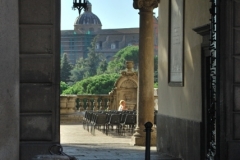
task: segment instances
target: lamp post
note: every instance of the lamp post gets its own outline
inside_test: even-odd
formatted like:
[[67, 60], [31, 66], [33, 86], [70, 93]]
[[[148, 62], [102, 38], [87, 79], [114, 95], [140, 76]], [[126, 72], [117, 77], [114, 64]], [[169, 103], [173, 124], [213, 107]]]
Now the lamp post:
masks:
[[82, 9], [87, 10], [87, 0], [83, 0], [83, 3], [82, 0], [73, 0], [73, 7], [72, 7], [74, 11], [77, 7], [79, 14], [80, 15]]

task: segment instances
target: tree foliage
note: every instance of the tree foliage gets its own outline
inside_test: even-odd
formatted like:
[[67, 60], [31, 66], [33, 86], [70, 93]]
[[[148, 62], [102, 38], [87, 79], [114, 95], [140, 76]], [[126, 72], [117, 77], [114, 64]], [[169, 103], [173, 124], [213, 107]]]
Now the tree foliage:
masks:
[[107, 94], [113, 89], [115, 81], [119, 78], [120, 75], [115, 73], [111, 74], [103, 74], [90, 77], [89, 77], [78, 82], [64, 91], [63, 90], [63, 94]]
[[139, 47], [137, 46], [128, 46], [118, 51], [115, 55], [113, 60], [109, 62], [107, 69], [107, 72], [110, 73], [118, 73], [122, 70], [125, 69], [125, 65], [126, 61], [133, 61], [136, 68], [138, 65], [138, 57]]
[[108, 64], [106, 59], [103, 59], [99, 64], [99, 65], [97, 69], [97, 75], [99, 75], [105, 73], [105, 72], [107, 69]]
[[[129, 46], [122, 49], [118, 52], [114, 56], [113, 60], [108, 63], [101, 55], [95, 52], [95, 48], [97, 37], [95, 37], [91, 44], [91, 47], [88, 48], [89, 52], [87, 58], [80, 58], [76, 63], [74, 67], [71, 71], [70, 79], [74, 85], [70, 86], [64, 83], [61, 83], [61, 89], [66, 89], [63, 91], [61, 90], [61, 93], [66, 94], [106, 94], [111, 91], [114, 84], [117, 79], [120, 75], [120, 71], [124, 70], [126, 66], [126, 61], [134, 61], [135, 70], [138, 66], [139, 54], [139, 50], [138, 46]], [[154, 58], [154, 87], [158, 87], [158, 58], [156, 55]]]
[[60, 93], [61, 95], [63, 91], [69, 88], [69, 85], [66, 83], [62, 81], [60, 83]]
[[61, 78], [60, 76], [61, 81], [66, 82], [67, 82], [71, 79], [69, 79], [71, 74], [72, 66], [69, 62], [69, 61], [68, 57], [66, 53], [64, 53], [62, 58], [61, 61], [61, 72], [60, 74]]
[[89, 52], [87, 58], [86, 58], [84, 63], [84, 67], [86, 70], [84, 75], [86, 76], [84, 77], [88, 77], [93, 76], [97, 74], [97, 69], [102, 57], [100, 53], [96, 53], [95, 49], [96, 43], [98, 36], [96, 36], [91, 43], [91, 47], [88, 48]]
[[[107, 72], [110, 73], [118, 73], [122, 70], [125, 69], [125, 65], [126, 61], [132, 61], [134, 62], [135, 70], [138, 66], [139, 60], [139, 47], [137, 46], [129, 46], [122, 49], [118, 52], [116, 54], [114, 57], [114, 60], [109, 62], [107, 69]], [[154, 56], [154, 83], [158, 83], [158, 56]]]
[[[74, 83], [83, 79], [86, 78], [93, 76], [97, 74], [97, 72], [102, 73], [104, 73], [106, 69], [106, 68], [103, 63], [104, 59], [100, 53], [96, 53], [95, 49], [96, 43], [98, 37], [96, 36], [91, 43], [91, 46], [89, 47], [88, 48], [89, 51], [87, 56], [84, 60], [84, 58], [80, 58], [76, 63], [72, 71], [71, 70], [71, 74], [70, 78]], [[100, 69], [99, 66], [99, 65], [102, 65]]]
[[84, 59], [82, 58], [80, 58], [76, 63], [74, 67], [71, 71], [71, 73], [70, 80], [74, 83], [75, 83], [80, 80], [84, 78], [84, 73], [86, 69], [85, 70], [84, 63]]

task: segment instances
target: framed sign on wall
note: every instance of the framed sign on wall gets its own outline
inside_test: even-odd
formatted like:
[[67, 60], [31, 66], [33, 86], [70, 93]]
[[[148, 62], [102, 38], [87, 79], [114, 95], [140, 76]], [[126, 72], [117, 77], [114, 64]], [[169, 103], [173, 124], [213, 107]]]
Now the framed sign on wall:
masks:
[[169, 28], [169, 45], [168, 72], [169, 86], [177, 86], [181, 87], [184, 86], [184, 46], [183, 48], [184, 42], [184, 0], [169, 0]]

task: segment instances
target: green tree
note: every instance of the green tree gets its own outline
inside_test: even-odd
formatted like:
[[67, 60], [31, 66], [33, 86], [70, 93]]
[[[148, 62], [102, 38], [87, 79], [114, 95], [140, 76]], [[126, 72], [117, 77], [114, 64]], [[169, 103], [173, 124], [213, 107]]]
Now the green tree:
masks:
[[84, 75], [86, 77], [88, 77], [93, 76], [97, 74], [97, 69], [99, 64], [101, 60], [101, 55], [100, 53], [96, 53], [95, 49], [96, 43], [98, 36], [96, 36], [91, 43], [91, 45], [92, 46], [88, 47], [89, 52], [87, 58], [85, 59], [84, 66], [85, 70], [86, 68]]
[[[85, 59], [81, 57], [76, 63], [72, 71], [71, 70], [71, 74], [70, 78], [72, 82], [76, 82], [81, 80], [85, 78], [87, 78], [93, 76], [97, 74], [97, 71], [99, 67], [99, 65], [103, 60], [102, 55], [98, 53], [96, 53], [95, 49], [96, 43], [98, 36], [96, 36], [91, 43], [91, 46], [89, 47], [88, 48], [89, 51], [86, 58]], [[100, 66], [103, 67], [105, 66]], [[100, 68], [103, 69], [105, 68]], [[103, 71], [105, 70], [100, 70]]]
[[115, 81], [120, 77], [120, 75], [115, 73], [111, 74], [103, 74], [90, 77], [89, 77], [78, 82], [72, 86], [67, 89], [63, 91], [63, 94], [107, 94], [113, 89]]
[[69, 60], [67, 54], [68, 53], [64, 53], [62, 58], [61, 61], [61, 73], [60, 71], [61, 78], [60, 76], [61, 81], [65, 82], [69, 82], [70, 79], [69, 78], [71, 74], [70, 71], [72, 70], [72, 66], [69, 62]]
[[103, 59], [99, 64], [98, 68], [97, 69], [97, 74], [99, 75], [104, 73], [107, 69], [108, 64], [106, 59]]
[[132, 61], [134, 62], [134, 66], [137, 67], [138, 65], [138, 59], [139, 47], [137, 46], [127, 46], [116, 53], [113, 60], [109, 62], [107, 69], [107, 72], [110, 73], [118, 73], [122, 70], [125, 69], [125, 65], [126, 61]]
[[63, 91], [69, 88], [69, 85], [62, 81], [60, 83], [60, 93], [61, 95]]
[[82, 80], [84, 77], [85, 70], [86, 70], [84, 66], [84, 59], [81, 57], [76, 63], [74, 67], [71, 71], [71, 74], [70, 79], [73, 83], [77, 83], [75, 82]]

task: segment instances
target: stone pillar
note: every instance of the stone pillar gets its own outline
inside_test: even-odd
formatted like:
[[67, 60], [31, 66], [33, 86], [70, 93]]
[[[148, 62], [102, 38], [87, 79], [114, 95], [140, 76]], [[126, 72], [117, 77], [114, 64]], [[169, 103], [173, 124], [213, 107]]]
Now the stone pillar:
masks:
[[1, 0], [0, 3], [1, 7], [0, 12], [0, 52], [1, 50], [0, 59], [0, 71], [1, 75], [0, 82], [0, 90], [1, 88], [0, 97], [1, 97], [0, 104], [0, 127], [1, 125], [0, 134], [0, 160], [15, 160], [19, 159], [20, 152], [19, 154], [20, 128], [20, 120], [19, 116], [20, 112], [20, 103], [19, 98], [24, 96], [20, 96], [19, 91], [20, 87], [19, 82], [20, 69], [19, 68], [19, 55], [20, 57], [19, 48], [19, 12], [18, 7], [19, 1], [15, 0]]
[[[137, 126], [134, 134], [132, 138], [133, 145], [137, 145], [144, 146], [145, 144], [145, 135], [144, 129], [145, 129], [144, 125], [147, 121], [154, 123], [154, 94], [153, 90], [154, 86], [154, 48], [153, 25], [153, 9], [157, 7], [160, 0], [133, 0], [133, 6], [135, 9], [139, 9], [140, 21], [139, 45], [139, 68], [138, 77], [139, 85], [138, 89], [137, 106]], [[156, 145], [156, 133], [154, 130], [151, 134], [151, 145]]]

